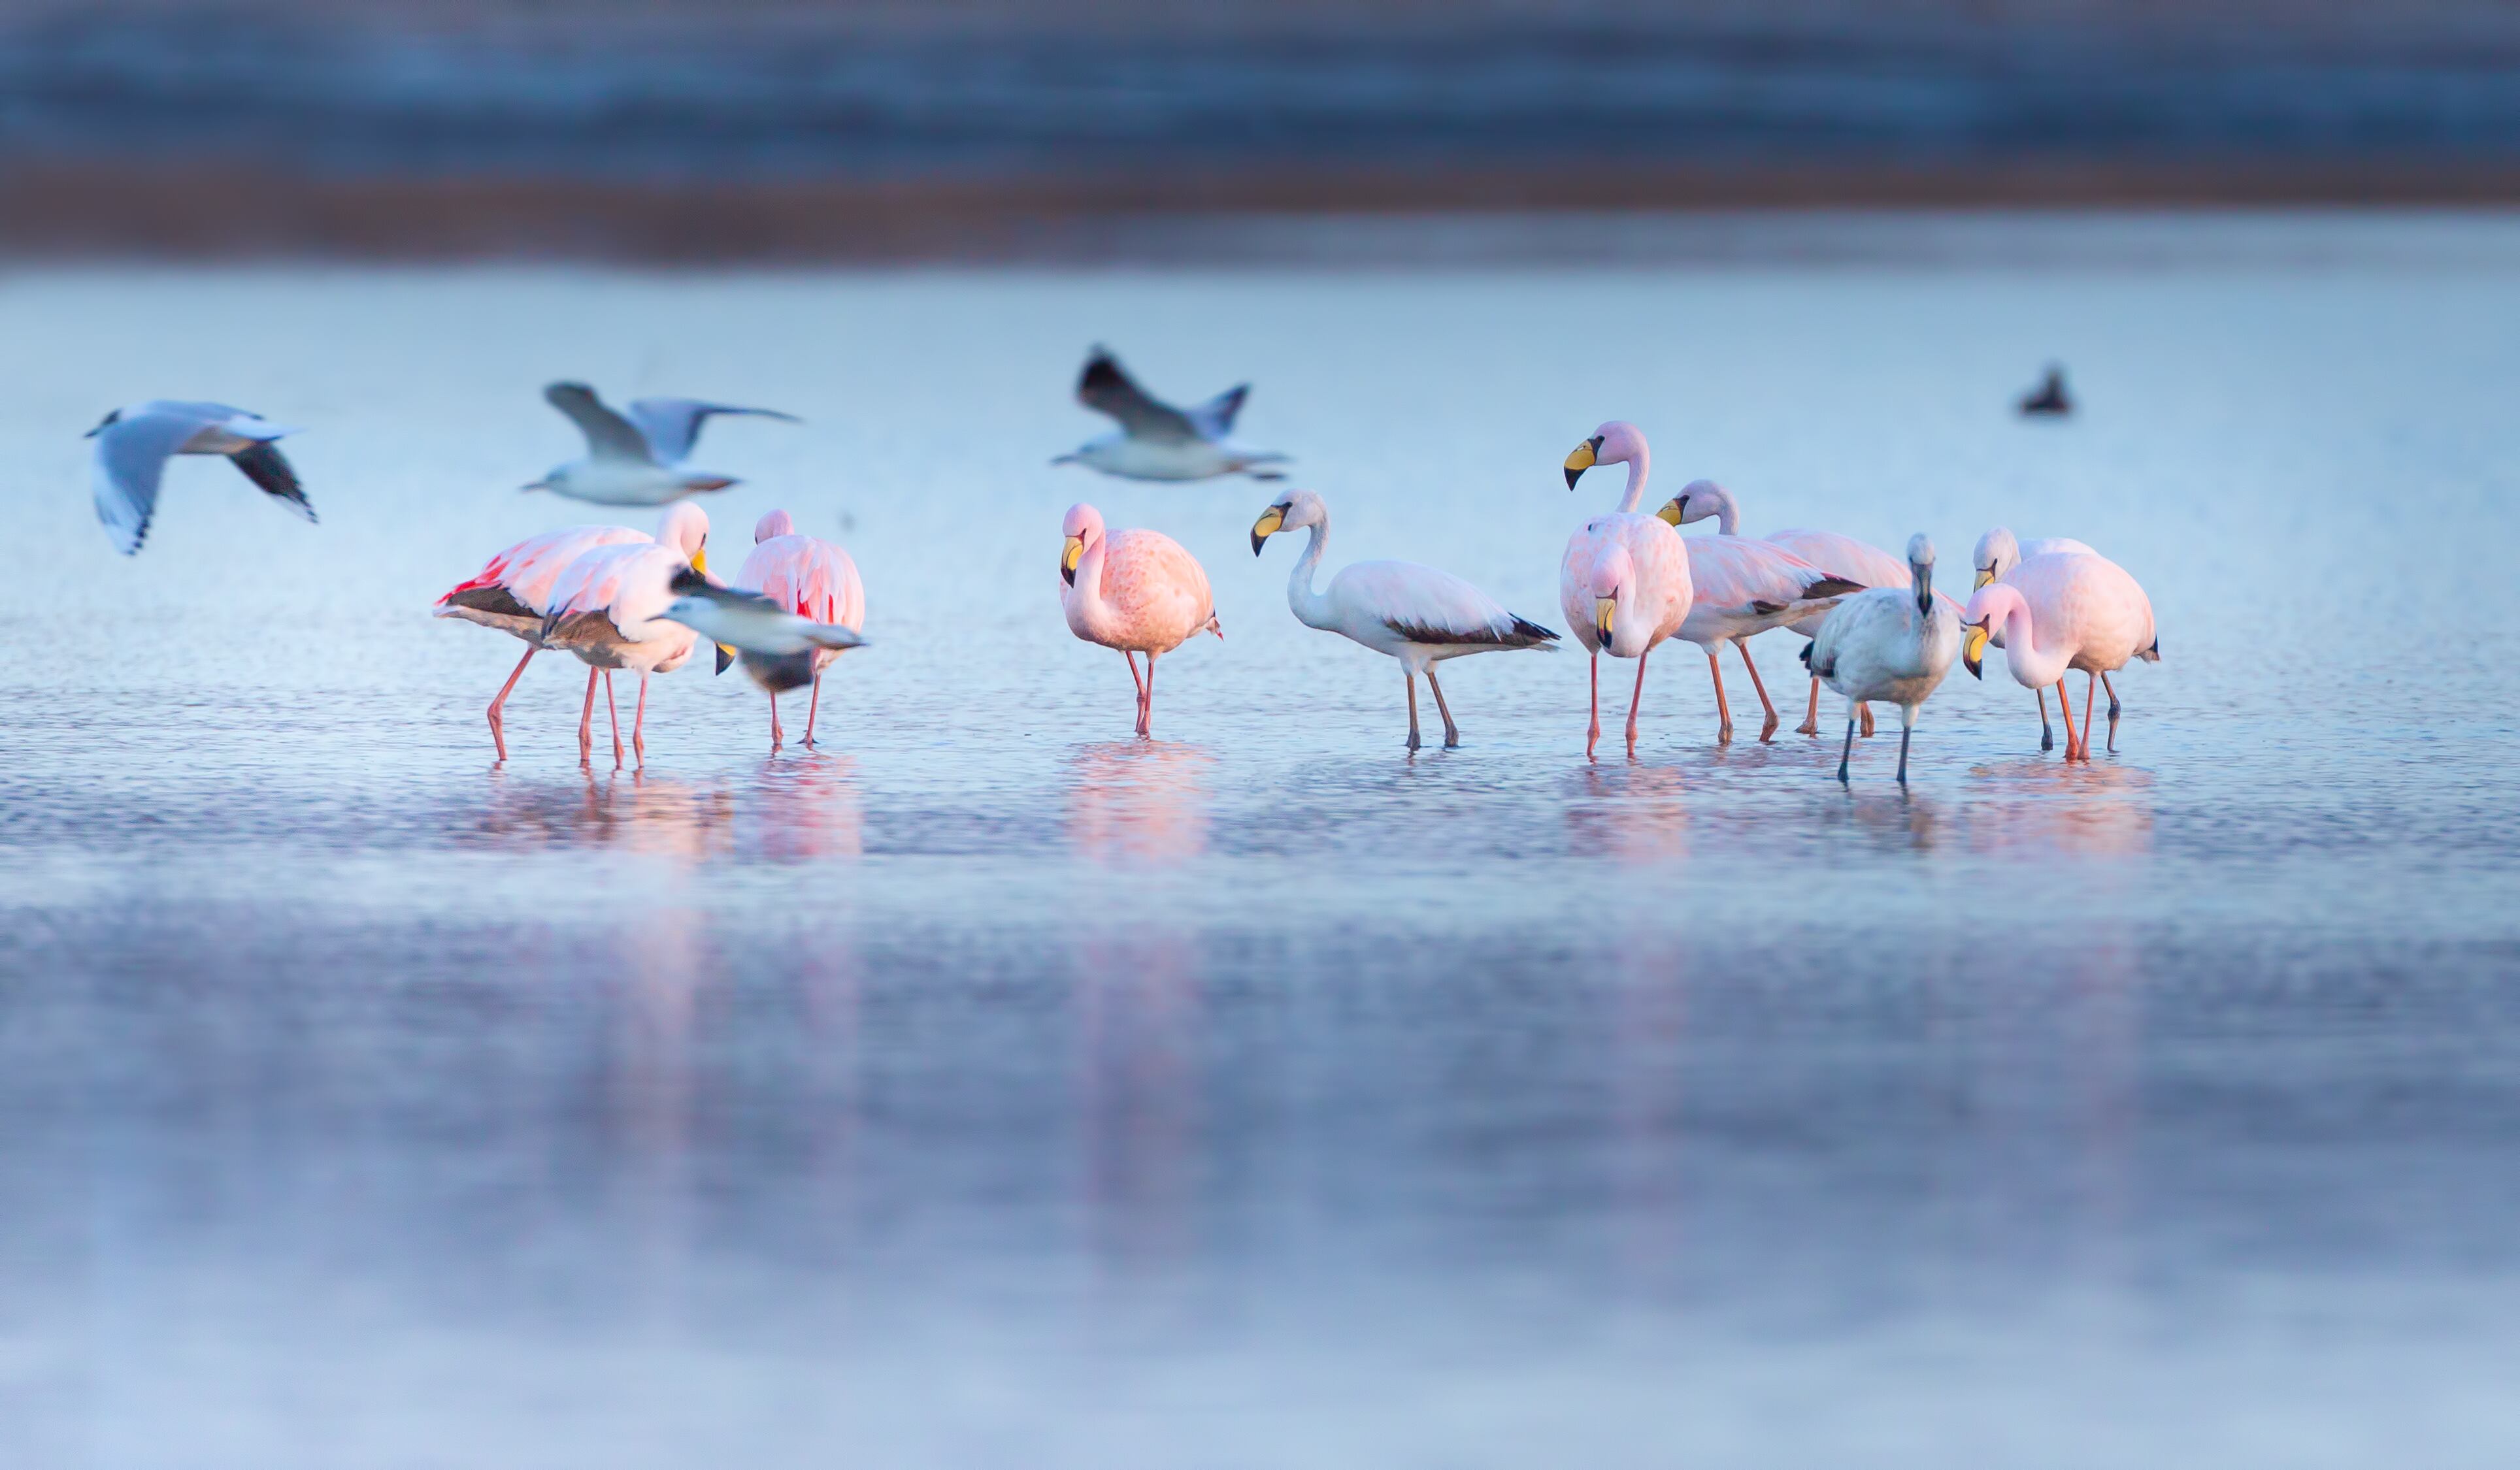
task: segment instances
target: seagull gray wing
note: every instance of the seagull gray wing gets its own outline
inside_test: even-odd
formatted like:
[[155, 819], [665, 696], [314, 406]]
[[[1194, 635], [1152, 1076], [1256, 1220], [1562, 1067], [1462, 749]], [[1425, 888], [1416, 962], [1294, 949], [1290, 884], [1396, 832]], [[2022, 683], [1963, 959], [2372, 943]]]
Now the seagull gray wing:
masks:
[[229, 457], [247, 477], [273, 499], [310, 523], [319, 520], [292, 468], [270, 441], [257, 441]]
[[159, 411], [172, 406], [150, 404], [140, 412], [118, 418], [95, 430], [91, 477], [96, 513], [117, 549], [125, 555], [135, 555], [144, 541], [153, 518], [165, 462], [202, 428], [203, 421], [187, 414]]
[[1080, 378], [1075, 394], [1083, 405], [1117, 421], [1130, 437], [1146, 441], [1179, 443], [1196, 442], [1203, 437], [1189, 416], [1150, 397], [1125, 374], [1108, 350], [1097, 346]]
[[635, 424], [602, 403], [590, 386], [574, 382], [557, 382], [547, 385], [544, 394], [548, 402], [575, 423], [588, 440], [591, 458], [638, 463], [656, 463], [647, 438]]
[[1249, 384], [1243, 383], [1187, 411], [1185, 416], [1203, 437], [1212, 441], [1225, 439], [1231, 435], [1235, 423], [1249, 391]]
[[689, 456], [706, 420], [713, 416], [745, 416], [769, 418], [788, 423], [800, 422], [793, 416], [778, 411], [682, 398], [641, 398], [628, 405], [628, 415], [642, 434], [658, 464], [677, 464]]

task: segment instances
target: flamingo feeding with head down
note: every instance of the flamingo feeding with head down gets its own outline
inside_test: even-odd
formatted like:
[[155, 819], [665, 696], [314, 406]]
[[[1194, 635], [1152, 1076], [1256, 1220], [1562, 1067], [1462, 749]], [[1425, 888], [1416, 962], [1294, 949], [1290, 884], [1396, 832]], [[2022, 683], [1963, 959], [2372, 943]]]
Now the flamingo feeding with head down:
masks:
[[[2003, 579], [2025, 555], [2074, 554], [2098, 555], [2094, 550], [2083, 542], [2069, 538], [2040, 538], [2021, 544], [2008, 528], [1997, 527], [1982, 535], [1974, 550], [1975, 578], [1972, 591]], [[2110, 699], [2108, 745], [2113, 750], [2121, 707], [2112, 681], [2103, 673], [2100, 686]], [[2042, 751], [2053, 748], [2053, 737], [2043, 687], [2035, 692], [2042, 723]], [[2002, 632], [1996, 631], [1991, 640], [1995, 646], [2003, 646]]]
[[1420, 749], [1415, 681], [1424, 675], [1444, 722], [1446, 749], [1458, 747], [1461, 739], [1433, 667], [1442, 660], [1496, 649], [1548, 646], [1558, 635], [1517, 616], [1462, 578], [1422, 564], [1392, 560], [1354, 562], [1338, 571], [1326, 592], [1316, 590], [1312, 582], [1326, 550], [1328, 516], [1322, 499], [1310, 490], [1297, 490], [1269, 507], [1251, 528], [1251, 546], [1256, 557], [1270, 535], [1309, 527], [1309, 543], [1290, 573], [1287, 596], [1291, 611], [1305, 626], [1339, 634], [1372, 650], [1395, 657], [1404, 669], [1410, 723], [1407, 749]]
[[[1175, 648], [1202, 630], [1222, 638], [1207, 576], [1197, 561], [1173, 539], [1148, 529], [1126, 529], [1106, 534], [1102, 514], [1090, 504], [1078, 503], [1064, 516], [1060, 598], [1067, 624], [1078, 639], [1123, 651], [1137, 689], [1136, 735], [1150, 736], [1152, 671], [1156, 657]], [[1142, 651], [1148, 659], [1143, 680], [1135, 656]]]
[[[676, 598], [670, 586], [675, 574], [688, 568], [705, 574], [705, 516], [700, 519], [700, 544], [686, 555], [680, 546], [653, 542], [616, 544], [594, 549], [571, 563], [554, 584], [539, 636], [544, 646], [566, 649], [595, 669], [631, 669], [642, 676], [630, 745], [644, 763], [644, 708], [650, 675], [674, 671], [687, 662], [700, 639], [694, 629], [661, 616]], [[591, 735], [581, 724], [581, 761], [591, 760]], [[614, 753], [617, 766], [622, 755], [614, 711]], [[731, 660], [734, 650], [721, 647], [721, 657]], [[613, 708], [608, 681], [608, 709]]]
[[[848, 554], [836, 544], [794, 532], [792, 518], [783, 510], [773, 510], [755, 525], [755, 545], [739, 570], [736, 586], [755, 591], [785, 610], [815, 624], [861, 630], [865, 615], [865, 593], [857, 568]], [[794, 689], [783, 664], [778, 673], [756, 659], [746, 659], [745, 669], [770, 695], [773, 747], [785, 740], [776, 706], [777, 692]], [[802, 743], [813, 746], [823, 673], [843, 649], [822, 645], [811, 652], [809, 717]]]
[[1877, 698], [1898, 704], [1903, 715], [1898, 782], [1906, 785], [1909, 750], [1917, 708], [1942, 683], [1961, 643], [1960, 615], [1948, 599], [1937, 599], [1930, 588], [1935, 550], [1926, 535], [1917, 532], [1907, 545], [1911, 587], [1873, 587], [1845, 599], [1824, 616], [1802, 655], [1813, 674], [1848, 699], [1847, 732], [1837, 775], [1842, 783], [1847, 781], [1859, 705]]
[[1781, 721], [1749, 655], [1746, 641], [1760, 632], [1823, 616], [1840, 597], [1863, 590], [1863, 584], [1828, 572], [1778, 545], [1736, 535], [1737, 510], [1728, 490], [1702, 478], [1687, 486], [1656, 513], [1673, 527], [1710, 517], [1718, 518], [1718, 534], [1684, 538], [1692, 577], [1694, 601], [1679, 636], [1706, 652], [1719, 708], [1719, 739], [1730, 740], [1732, 730], [1718, 655], [1723, 646], [1734, 646], [1751, 677], [1765, 715], [1760, 740], [1771, 739]]
[[1649, 475], [1649, 449], [1642, 431], [1624, 421], [1605, 422], [1566, 458], [1563, 468], [1570, 493], [1585, 470], [1597, 465], [1625, 463], [1629, 468], [1625, 489], [1614, 511], [1592, 519], [1568, 541], [1560, 570], [1561, 610], [1591, 656], [1591, 710], [1586, 752], [1591, 760], [1598, 740], [1598, 659], [1601, 653], [1636, 658], [1639, 665], [1625, 731], [1627, 754], [1635, 756], [1644, 664], [1652, 648], [1681, 630], [1693, 601], [1690, 559], [1674, 528], [1659, 518], [1637, 512]]
[[[2158, 638], [2148, 598], [2134, 578], [2108, 559], [2089, 553], [2052, 553], [2023, 558], [2004, 579], [1976, 589], [1964, 613], [1962, 659], [1974, 675], [1979, 672], [1985, 647], [2000, 630], [2008, 668], [2018, 684], [2036, 690], [2054, 684], [2067, 738], [2066, 761], [2090, 761], [2088, 735], [2095, 677], [2123, 667], [2130, 659], [2159, 660]], [[2071, 668], [2087, 671], [2087, 703], [2082, 734], [2077, 734], [2062, 676]]]
[[[698, 506], [680, 502], [665, 511], [654, 538], [624, 526], [580, 525], [543, 533], [511, 546], [491, 557], [481, 570], [441, 596], [432, 615], [468, 621], [508, 633], [526, 644], [525, 651], [485, 711], [500, 760], [505, 761], [503, 705], [527, 664], [542, 647], [541, 631], [555, 583], [577, 558], [602, 547], [633, 543], [668, 545], [687, 557], [699, 555], [707, 533], [707, 517]], [[591, 710], [599, 670], [590, 666], [581, 722], [581, 748], [591, 748]]]

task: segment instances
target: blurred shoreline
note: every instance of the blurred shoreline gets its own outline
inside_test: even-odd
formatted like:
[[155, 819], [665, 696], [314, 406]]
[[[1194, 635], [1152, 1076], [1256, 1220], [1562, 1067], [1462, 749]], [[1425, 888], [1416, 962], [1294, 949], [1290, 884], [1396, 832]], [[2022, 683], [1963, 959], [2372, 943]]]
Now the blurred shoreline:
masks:
[[[248, 168], [103, 161], [74, 166], [0, 166], [0, 259], [18, 262], [325, 260], [401, 262], [538, 260], [667, 265], [969, 262], [1093, 263], [1654, 259], [1767, 252], [1799, 236], [1803, 258], [1829, 253], [1828, 235], [1856, 220], [1938, 213], [2002, 212], [2041, 215], [2443, 209], [2496, 214], [2520, 204], [2520, 162], [2327, 159], [1858, 166], [1850, 164], [1610, 171], [1284, 170], [1186, 178], [750, 179], [725, 183], [523, 175], [310, 175]], [[1757, 246], [1740, 243], [1741, 220], [1767, 220]]]

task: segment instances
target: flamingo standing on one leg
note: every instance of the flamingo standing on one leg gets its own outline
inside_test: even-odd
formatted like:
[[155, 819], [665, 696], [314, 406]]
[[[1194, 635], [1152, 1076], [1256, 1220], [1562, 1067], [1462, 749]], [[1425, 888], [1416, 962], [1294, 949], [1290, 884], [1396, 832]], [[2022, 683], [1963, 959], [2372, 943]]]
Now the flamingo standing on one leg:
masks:
[[1727, 645], [1736, 647], [1765, 712], [1760, 740], [1771, 740], [1781, 721], [1746, 649], [1746, 641], [1760, 632], [1824, 615], [1842, 596], [1863, 590], [1862, 584], [1823, 570], [1778, 545], [1734, 535], [1737, 512], [1729, 492], [1710, 480], [1698, 480], [1686, 487], [1656, 513], [1673, 527], [1712, 516], [1720, 521], [1717, 535], [1682, 538], [1690, 563], [1694, 601], [1679, 636], [1706, 652], [1718, 703], [1720, 739], [1728, 741], [1733, 732], [1717, 654]]
[[[737, 575], [736, 586], [755, 591], [787, 610], [817, 624], [842, 626], [854, 632], [864, 627], [865, 592], [857, 568], [846, 552], [833, 543], [794, 532], [791, 516], [782, 509], [766, 513], [755, 526], [755, 544]], [[812, 747], [823, 673], [842, 650], [824, 646], [812, 652], [812, 690], [803, 744]], [[785, 737], [777, 712], [777, 690], [770, 690], [772, 748], [777, 749]]]
[[1622, 497], [1614, 511], [1592, 519], [1567, 542], [1560, 572], [1561, 611], [1591, 656], [1591, 708], [1586, 754], [1592, 760], [1598, 740], [1598, 659], [1601, 652], [1638, 659], [1637, 678], [1625, 730], [1627, 754], [1635, 756], [1644, 665], [1651, 649], [1681, 630], [1692, 601], [1690, 559], [1673, 528], [1658, 517], [1637, 513], [1649, 474], [1650, 454], [1644, 435], [1633, 423], [1610, 420], [1573, 450], [1563, 464], [1570, 492], [1585, 470], [1597, 465], [1624, 463], [1630, 468]]
[[[592, 551], [572, 563], [555, 584], [539, 638], [546, 646], [564, 648], [596, 669], [630, 669], [642, 675], [630, 744], [644, 765], [644, 711], [649, 676], [677, 669], [687, 662], [701, 640], [694, 630], [660, 615], [676, 600], [670, 585], [675, 574], [688, 568], [705, 574], [705, 546], [686, 557], [678, 548], [656, 543], [612, 545]], [[581, 761], [591, 761], [591, 739], [581, 727]], [[615, 766], [623, 759], [615, 713]], [[731, 659], [734, 650], [721, 648], [722, 658]]]
[[[2065, 553], [2026, 557], [2004, 579], [1975, 590], [1964, 614], [1962, 660], [1976, 674], [1986, 646], [2000, 629], [2009, 671], [2021, 686], [2037, 690], [2055, 685], [2067, 738], [2066, 761], [2088, 761], [2092, 680], [2137, 658], [2159, 661], [2158, 640], [2150, 604], [2140, 586], [2119, 566], [2096, 555]], [[2089, 675], [2083, 731], [2078, 736], [2062, 676], [2070, 669], [2082, 669]]]
[[[1157, 655], [1173, 650], [1202, 630], [1222, 637], [1207, 577], [1199, 563], [1174, 540], [1151, 530], [1126, 529], [1106, 534], [1102, 514], [1088, 503], [1071, 506], [1064, 518], [1060, 599], [1066, 621], [1077, 638], [1123, 651], [1138, 690], [1136, 735], [1150, 737], [1152, 672]], [[1140, 651], [1148, 661], [1142, 681], [1135, 658]]]
[[[707, 517], [698, 506], [680, 502], [665, 511], [655, 537], [623, 526], [580, 525], [543, 533], [511, 546], [491, 557], [477, 573], [440, 597], [433, 613], [504, 631], [527, 644], [525, 652], [489, 704], [486, 715], [500, 761], [505, 761], [503, 705], [527, 664], [544, 646], [539, 638], [554, 585], [570, 564], [593, 550], [611, 545], [658, 543], [674, 547], [688, 557], [699, 555], [708, 531]], [[590, 668], [581, 723], [581, 750], [591, 748], [591, 710], [599, 670]]]

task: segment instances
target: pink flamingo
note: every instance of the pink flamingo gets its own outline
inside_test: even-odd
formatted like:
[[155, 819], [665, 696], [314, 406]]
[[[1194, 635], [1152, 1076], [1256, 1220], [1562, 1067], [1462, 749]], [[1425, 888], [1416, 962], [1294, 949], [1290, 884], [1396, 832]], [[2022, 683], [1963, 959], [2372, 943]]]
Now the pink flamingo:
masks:
[[[2025, 557], [2001, 580], [1975, 590], [1964, 612], [1961, 660], [1973, 675], [1979, 672], [1986, 646], [2000, 632], [2008, 668], [2019, 685], [2037, 690], [2053, 684], [2057, 690], [2067, 741], [2066, 762], [2091, 761], [2088, 736], [2096, 677], [2122, 668], [2132, 659], [2159, 661], [2158, 638], [2148, 598], [2136, 580], [2115, 563], [2094, 554], [2055, 553]], [[2074, 668], [2087, 672], [2087, 698], [2082, 733], [2077, 735], [2062, 676]]]
[[1629, 466], [1626, 487], [1615, 511], [1591, 520], [1569, 540], [1561, 564], [1561, 608], [1577, 638], [1591, 654], [1591, 713], [1587, 743], [1587, 759], [1592, 759], [1598, 740], [1598, 659], [1601, 652], [1638, 659], [1638, 673], [1625, 731], [1628, 755], [1635, 756], [1644, 664], [1652, 648], [1681, 630], [1692, 602], [1692, 572], [1682, 540], [1664, 520], [1638, 512], [1649, 471], [1649, 450], [1642, 432], [1629, 423], [1614, 421], [1604, 423], [1567, 457], [1563, 468], [1570, 492], [1586, 469], [1604, 463]]
[[1747, 640], [1768, 629], [1824, 616], [1840, 597], [1864, 590], [1861, 583], [1833, 575], [1778, 545], [1733, 534], [1736, 516], [1729, 491], [1709, 480], [1697, 480], [1687, 486], [1656, 513], [1673, 527], [1711, 516], [1720, 517], [1718, 535], [1684, 538], [1693, 580], [1693, 605], [1679, 636], [1706, 652], [1719, 707], [1719, 739], [1729, 741], [1733, 732], [1717, 655], [1728, 644], [1737, 650], [1763, 706], [1762, 742], [1771, 739], [1781, 721], [1747, 651]]
[[[782, 509], [765, 513], [754, 529], [755, 545], [739, 571], [735, 585], [757, 592], [784, 609], [816, 623], [842, 626], [854, 632], [863, 629], [866, 595], [857, 568], [846, 552], [833, 543], [795, 533], [790, 515]], [[822, 674], [842, 650], [822, 647], [811, 654], [812, 691], [803, 745], [813, 746]], [[778, 690], [769, 688], [774, 749], [785, 740], [776, 706]]]
[[[675, 574], [687, 568], [706, 574], [704, 531], [699, 545], [686, 554], [680, 544], [646, 542], [617, 544], [595, 549], [573, 561], [554, 584], [540, 636], [545, 646], [566, 649], [595, 669], [630, 669], [642, 675], [630, 744], [644, 763], [644, 710], [650, 675], [671, 672], [686, 663], [701, 640], [693, 629], [660, 616], [676, 598], [669, 585]], [[591, 760], [591, 734], [581, 725], [581, 762]], [[617, 766], [623, 757], [614, 714], [614, 755]], [[608, 680], [608, 709], [612, 708]]]
[[[432, 615], [468, 621], [508, 633], [526, 644], [526, 651], [487, 707], [486, 715], [500, 761], [505, 761], [503, 706], [525, 667], [543, 646], [541, 631], [554, 584], [573, 561], [606, 546], [658, 542], [675, 547], [688, 556], [698, 554], [707, 535], [707, 517], [697, 506], [683, 503], [667, 508], [655, 538], [624, 526], [581, 525], [546, 532], [516, 544], [493, 556], [480, 571], [442, 595]], [[598, 670], [590, 667], [581, 722], [581, 749], [591, 749], [591, 714]]]
[[[1151, 530], [1126, 529], [1106, 535], [1101, 512], [1081, 502], [1067, 510], [1063, 524], [1061, 603], [1069, 628], [1080, 639], [1123, 651], [1137, 689], [1137, 735], [1149, 737], [1153, 661], [1203, 630], [1222, 638], [1208, 580], [1200, 564], [1178, 542]], [[1142, 681], [1136, 661], [1139, 651], [1147, 655], [1147, 667]]]

